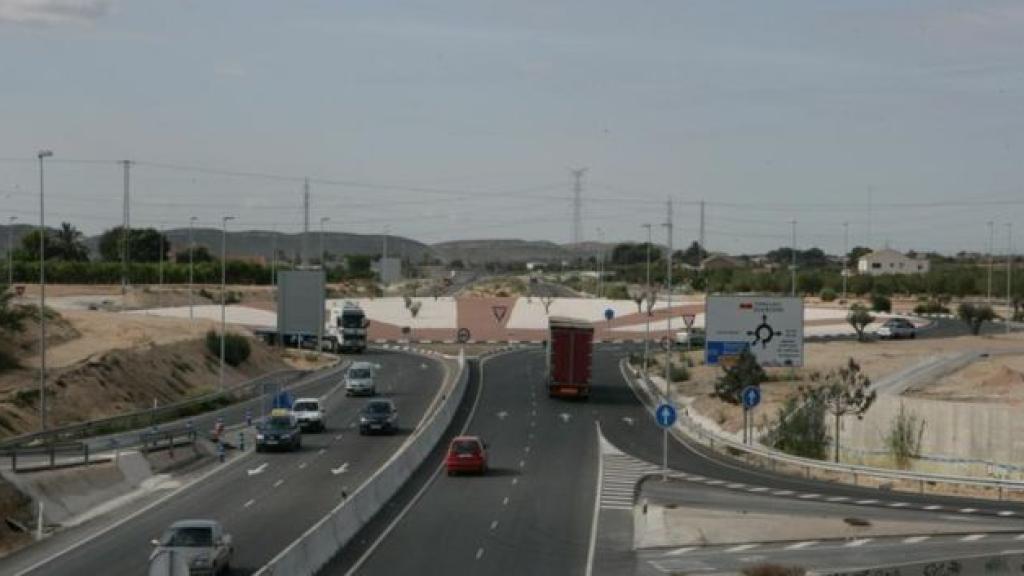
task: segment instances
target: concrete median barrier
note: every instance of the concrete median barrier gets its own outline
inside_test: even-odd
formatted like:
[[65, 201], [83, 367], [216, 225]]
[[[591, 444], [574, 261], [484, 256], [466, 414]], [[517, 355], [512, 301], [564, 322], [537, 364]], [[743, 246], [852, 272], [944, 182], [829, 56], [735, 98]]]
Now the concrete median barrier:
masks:
[[258, 571], [259, 576], [301, 576], [314, 574], [331, 560], [384, 506], [399, 490], [416, 469], [423, 463], [453, 419], [467, 388], [469, 372], [464, 362], [458, 362], [454, 375], [449, 376], [443, 400], [420, 428], [382, 467], [353, 493]]

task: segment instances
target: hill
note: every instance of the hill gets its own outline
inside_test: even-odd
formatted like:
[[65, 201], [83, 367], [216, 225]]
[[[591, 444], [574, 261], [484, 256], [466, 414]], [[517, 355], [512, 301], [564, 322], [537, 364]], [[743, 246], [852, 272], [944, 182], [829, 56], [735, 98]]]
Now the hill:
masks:
[[[547, 241], [532, 241], [517, 239], [483, 239], [481, 240], [464, 240], [444, 242], [431, 245], [436, 254], [444, 261], [461, 260], [466, 264], [482, 264], [488, 262], [541, 262], [552, 263], [595, 255], [600, 251], [602, 245], [597, 243], [582, 243], [575, 249], [570, 245], [561, 245]], [[613, 245], [608, 244], [607, 250]]]

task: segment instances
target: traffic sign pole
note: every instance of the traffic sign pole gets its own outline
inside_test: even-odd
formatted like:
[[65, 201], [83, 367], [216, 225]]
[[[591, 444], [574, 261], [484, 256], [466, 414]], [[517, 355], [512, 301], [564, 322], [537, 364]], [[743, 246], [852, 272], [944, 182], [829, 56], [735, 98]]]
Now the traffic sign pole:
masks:
[[663, 431], [663, 481], [667, 481], [668, 469], [668, 428], [664, 428]]

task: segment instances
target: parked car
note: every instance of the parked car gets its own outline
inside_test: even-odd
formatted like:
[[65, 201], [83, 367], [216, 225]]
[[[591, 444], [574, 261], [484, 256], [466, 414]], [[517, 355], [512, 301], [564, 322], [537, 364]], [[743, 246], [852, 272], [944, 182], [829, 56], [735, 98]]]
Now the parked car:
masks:
[[166, 530], [160, 538], [151, 541], [155, 548], [150, 557], [150, 565], [162, 561], [171, 565], [183, 565], [188, 567], [188, 575], [193, 576], [210, 576], [229, 573], [233, 552], [232, 538], [217, 521], [211, 520], [194, 519], [175, 522]]
[[382, 399], [380, 400], [371, 400], [365, 405], [359, 416], [360, 434], [364, 435], [374, 433], [394, 433], [398, 431], [398, 412], [395, 406], [391, 400]]
[[377, 367], [374, 363], [362, 362], [354, 362], [348, 369], [345, 374], [344, 379], [346, 395], [350, 396], [359, 395], [373, 396], [376, 392], [375, 377]]
[[318, 398], [298, 398], [293, 404], [292, 411], [296, 418], [299, 427], [304, 431], [314, 431], [321, 432], [326, 429], [326, 419], [324, 411]]
[[449, 447], [445, 462], [448, 475], [452, 475], [462, 472], [485, 474], [488, 468], [487, 445], [478, 436], [459, 436], [452, 440]]
[[281, 408], [273, 410], [266, 422], [257, 428], [256, 447], [257, 452], [273, 449], [300, 450], [302, 441], [301, 430], [293, 411]]
[[910, 338], [912, 339], [916, 337], [916, 328], [912, 322], [904, 318], [891, 318], [882, 324], [876, 332], [877, 336], [884, 339]]

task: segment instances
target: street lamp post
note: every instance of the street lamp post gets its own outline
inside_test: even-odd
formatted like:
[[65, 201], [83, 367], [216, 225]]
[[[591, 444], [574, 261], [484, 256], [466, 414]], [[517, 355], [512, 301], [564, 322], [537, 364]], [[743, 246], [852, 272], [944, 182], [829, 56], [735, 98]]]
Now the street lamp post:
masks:
[[848, 231], [849, 225], [848, 221], [843, 223], [844, 231], [844, 251], [843, 260], [842, 283], [842, 298], [844, 302], [847, 300], [847, 287], [849, 272], [849, 246]]
[[[331, 219], [328, 217], [320, 217], [320, 266], [326, 282], [326, 276], [327, 270], [325, 258], [324, 235], [324, 225]], [[318, 357], [322, 351], [322, 342], [324, 326], [324, 306], [321, 297], [321, 302], [318, 308], [317, 350]]]
[[791, 221], [792, 229], [791, 265], [791, 296], [795, 297], [796, 295], [797, 270], [796, 247], [796, 226], [797, 222], [795, 219]]
[[224, 372], [225, 352], [226, 330], [226, 226], [228, 221], [236, 219], [232, 216], [224, 216], [222, 219], [222, 240], [221, 263], [222, 272], [221, 293], [221, 324], [220, 347], [219, 376], [219, 383], [220, 389], [223, 393], [224, 387]]
[[[648, 300], [648, 305], [650, 305], [651, 291], [651, 255], [652, 233], [652, 224], [646, 223], [641, 226], [646, 228], [648, 233], [648, 238], [646, 254], [646, 296]], [[646, 314], [646, 321], [643, 360], [643, 367], [644, 381], [646, 382], [648, 378], [649, 346], [650, 334], [650, 314]]]
[[53, 152], [49, 150], [40, 150], [37, 154], [39, 169], [40, 213], [39, 236], [40, 260], [40, 307], [39, 311], [40, 329], [40, 424], [41, 430], [45, 431], [47, 427], [46, 367], [46, 327], [45, 304], [45, 215], [44, 192], [44, 159], [53, 156]]
[[1013, 246], [1012, 241], [1012, 222], [1006, 223], [1007, 229], [1007, 282], [1006, 286], [1007, 308], [1007, 319], [1005, 323], [1005, 329], [1007, 334], [1011, 333], [1012, 313], [1012, 300], [1011, 296], [1012, 278]]
[[993, 276], [993, 270], [994, 264], [993, 260], [994, 244], [994, 221], [990, 220], [987, 224], [989, 231], [988, 256], [988, 268], [987, 291], [987, 301], [991, 306], [992, 300]]
[[159, 249], [158, 280], [158, 307], [162, 307], [163, 275], [164, 256], [165, 246], [165, 239], [164, 232], [165, 226], [162, 221], [160, 224], [159, 241], [158, 240]]
[[189, 219], [188, 237], [189, 249], [189, 290], [189, 308], [190, 320], [194, 320], [194, 246], [193, 233], [194, 223], [199, 219], [192, 215]]
[[10, 216], [8, 220], [8, 238], [7, 249], [8, 271], [8, 288], [12, 290], [13, 282], [13, 235], [14, 223], [19, 219], [15, 216]]

